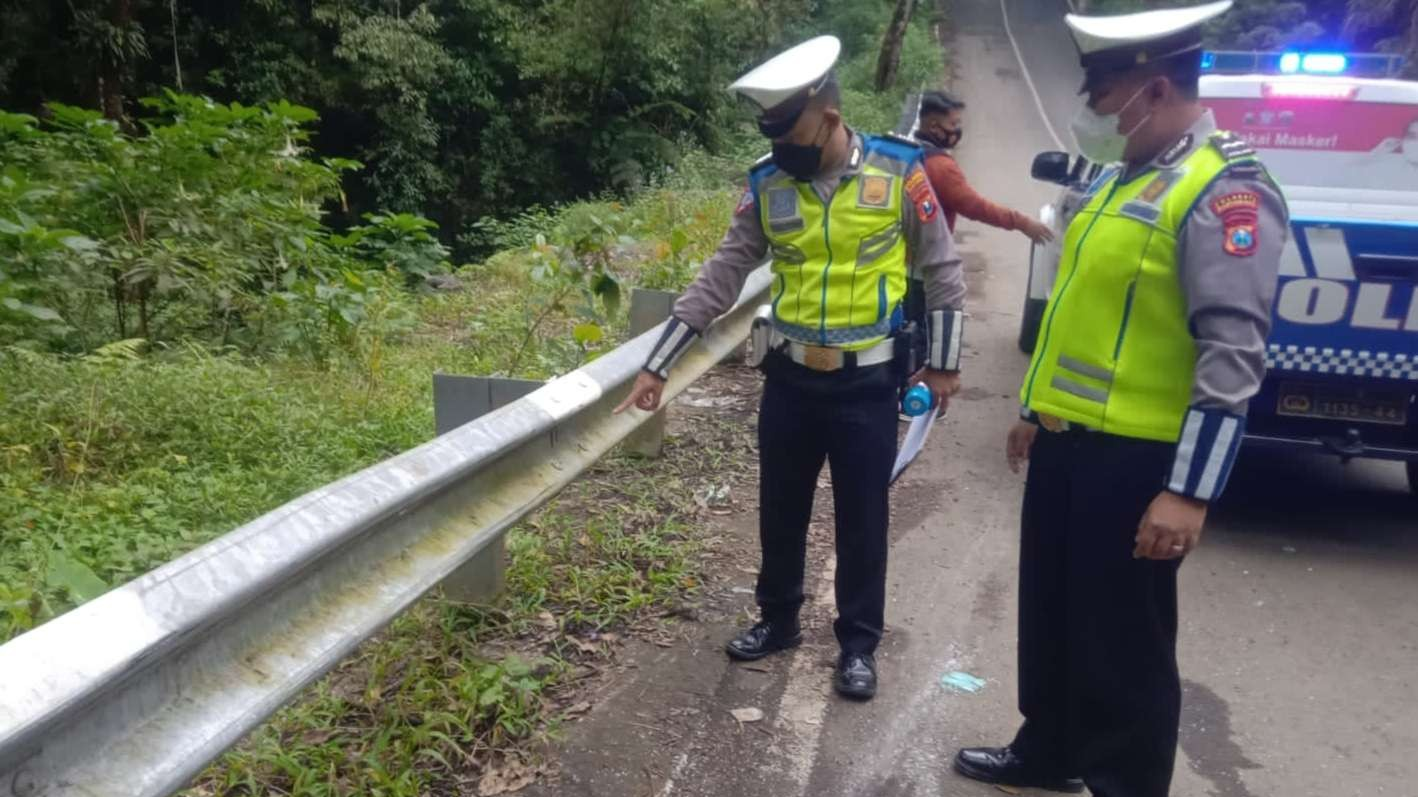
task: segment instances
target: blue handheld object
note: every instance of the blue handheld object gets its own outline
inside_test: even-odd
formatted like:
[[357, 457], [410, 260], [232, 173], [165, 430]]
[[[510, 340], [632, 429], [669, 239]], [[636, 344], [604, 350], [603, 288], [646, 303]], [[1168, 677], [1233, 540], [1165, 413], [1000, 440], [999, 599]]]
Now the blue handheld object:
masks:
[[902, 400], [902, 412], [909, 416], [914, 417], [923, 415], [930, 411], [933, 405], [933, 397], [929, 388], [922, 384], [916, 384], [909, 389]]

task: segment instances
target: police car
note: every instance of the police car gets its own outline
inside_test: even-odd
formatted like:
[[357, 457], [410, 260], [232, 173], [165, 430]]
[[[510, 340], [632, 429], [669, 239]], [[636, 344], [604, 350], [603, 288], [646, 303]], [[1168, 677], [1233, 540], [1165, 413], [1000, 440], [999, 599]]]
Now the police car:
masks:
[[[1203, 55], [1202, 102], [1214, 112], [1219, 128], [1241, 135], [1257, 152], [1283, 190], [1291, 213], [1292, 234], [1282, 257], [1263, 387], [1250, 404], [1247, 444], [1325, 451], [1344, 458], [1369, 457], [1406, 461], [1409, 485], [1418, 494], [1418, 215], [1418, 82], [1393, 79], [1402, 63], [1397, 56], [1303, 52], [1208, 52]], [[1103, 166], [1053, 151], [1036, 157], [1033, 176], [1065, 186], [1059, 197], [1042, 211], [1042, 220], [1062, 231]], [[1029, 283], [1019, 341], [1021, 350], [1032, 352], [1059, 262], [1061, 234], [1050, 244], [1031, 248]]]

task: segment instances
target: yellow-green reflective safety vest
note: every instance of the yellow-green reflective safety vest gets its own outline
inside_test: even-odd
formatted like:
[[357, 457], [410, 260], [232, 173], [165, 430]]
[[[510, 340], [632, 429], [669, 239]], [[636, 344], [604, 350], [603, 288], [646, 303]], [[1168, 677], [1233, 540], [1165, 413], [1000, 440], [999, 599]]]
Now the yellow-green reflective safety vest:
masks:
[[1022, 403], [1032, 410], [1117, 435], [1176, 443], [1191, 396], [1197, 350], [1188, 326], [1185, 298], [1178, 275], [1177, 240], [1189, 214], [1206, 189], [1231, 166], [1243, 162], [1261, 168], [1250, 153], [1228, 161], [1218, 146], [1229, 137], [1220, 132], [1174, 167], [1146, 172], [1124, 183], [1117, 172], [1099, 179], [1086, 203], [1071, 222], [1064, 237], [1059, 268], [1022, 390]]
[[922, 157], [920, 149], [904, 142], [863, 135], [860, 172], [844, 178], [826, 204], [820, 200], [810, 183], [797, 181], [767, 160], [750, 171], [750, 186], [771, 249], [774, 280], [772, 295], [775, 325], [785, 336], [803, 343], [862, 350], [882, 341], [900, 319], [899, 307], [907, 287], [907, 249], [902, 227], [903, 183], [910, 170]]

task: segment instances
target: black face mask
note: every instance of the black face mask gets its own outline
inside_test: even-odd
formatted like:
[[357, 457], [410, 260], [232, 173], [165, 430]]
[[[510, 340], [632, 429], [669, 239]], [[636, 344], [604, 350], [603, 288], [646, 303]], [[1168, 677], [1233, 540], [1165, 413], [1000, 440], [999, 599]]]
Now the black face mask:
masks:
[[963, 128], [958, 128], [954, 130], [948, 131], [943, 135], [930, 134], [923, 132], [918, 132], [917, 137], [921, 140], [943, 149], [951, 149], [957, 146], [963, 136]]
[[[817, 173], [820, 167], [824, 151], [823, 145], [817, 144], [802, 145], [789, 142], [772, 142], [772, 157], [774, 164], [795, 179], [801, 181], [810, 181]], [[819, 130], [828, 123], [825, 118]], [[818, 137], [815, 132], [814, 140]]]

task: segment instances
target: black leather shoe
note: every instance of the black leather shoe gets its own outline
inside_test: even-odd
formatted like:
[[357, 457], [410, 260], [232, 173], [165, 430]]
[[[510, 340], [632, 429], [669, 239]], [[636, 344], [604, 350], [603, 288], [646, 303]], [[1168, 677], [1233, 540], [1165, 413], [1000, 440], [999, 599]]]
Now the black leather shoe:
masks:
[[869, 700], [875, 695], [877, 687], [877, 676], [874, 659], [870, 654], [843, 653], [840, 657], [834, 681], [834, 686], [837, 692], [845, 697], [858, 700]]
[[737, 636], [726, 645], [726, 652], [731, 658], [742, 661], [755, 661], [773, 653], [797, 647], [803, 640], [796, 622], [791, 625], [766, 621], [762, 621]]
[[953, 761], [953, 767], [957, 773], [969, 778], [986, 783], [1022, 788], [1034, 788], [1067, 793], [1081, 793], [1084, 789], [1084, 782], [1079, 778], [1073, 778], [1033, 770], [1008, 747], [998, 748], [966, 748], [959, 751]]

